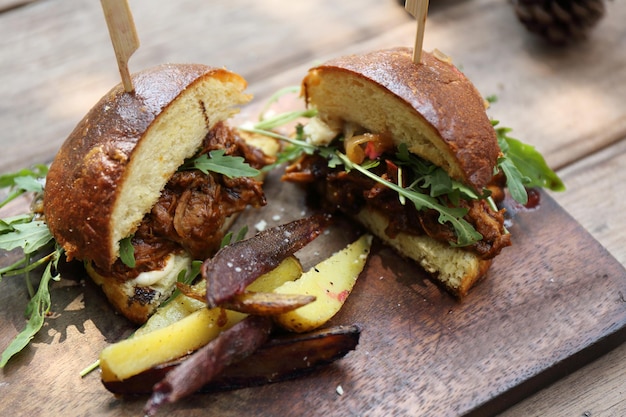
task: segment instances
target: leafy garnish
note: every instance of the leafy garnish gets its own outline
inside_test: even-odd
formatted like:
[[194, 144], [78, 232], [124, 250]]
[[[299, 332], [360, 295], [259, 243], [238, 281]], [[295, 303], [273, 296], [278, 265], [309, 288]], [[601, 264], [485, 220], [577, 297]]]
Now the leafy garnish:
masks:
[[234, 235], [232, 231], [230, 231], [224, 235], [220, 244], [220, 248], [222, 248], [233, 243], [243, 240], [248, 231], [248, 229], [247, 225], [240, 229], [236, 236]]
[[496, 103], [498, 101], [498, 97], [495, 95], [489, 95], [491, 96], [487, 96], [485, 99], [488, 103], [493, 104], [491, 103]]
[[45, 222], [40, 220], [31, 220], [28, 222], [23, 222], [23, 217], [16, 220], [7, 219], [2, 222], [2, 226], [0, 230], [0, 248], [8, 251], [22, 247], [24, 254], [33, 254], [53, 239], [53, 238]]
[[[0, 281], [5, 277], [23, 275], [30, 298], [25, 310], [25, 315], [28, 319], [26, 326], [11, 342], [2, 353], [0, 360], [0, 368], [4, 367], [13, 356], [23, 350], [42, 327], [51, 305], [49, 286], [51, 281], [59, 279], [56, 269], [58, 262], [62, 258], [63, 250], [59, 247], [51, 247], [53, 237], [44, 221], [38, 219], [34, 213], [0, 219], [0, 249], [7, 251], [21, 249], [23, 257], [12, 264], [0, 269]], [[33, 192], [36, 198], [40, 197], [43, 190], [43, 180], [47, 172], [47, 166], [39, 165], [32, 169], [24, 169], [16, 173], [0, 176], [0, 187], [10, 187], [9, 195], [0, 204], [0, 208], [17, 197], [27, 192]], [[30, 272], [44, 266], [44, 271], [38, 284], [37, 291], [31, 280]]]
[[0, 188], [10, 188], [10, 193], [0, 204], [0, 208], [1, 208], [19, 196], [27, 192], [32, 192], [39, 193], [43, 192], [43, 180], [47, 174], [49, 168], [45, 165], [37, 165], [32, 169], [23, 169], [14, 173], [0, 175]]
[[42, 327], [46, 317], [50, 310], [51, 304], [49, 285], [51, 280], [59, 280], [60, 276], [55, 273], [58, 262], [63, 252], [61, 248], [57, 247], [55, 251], [49, 255], [43, 258], [47, 264], [40, 281], [38, 289], [27, 305], [25, 313], [28, 318], [26, 326], [12, 341], [2, 353], [0, 360], [0, 368], [3, 368], [12, 357], [24, 349]]
[[[266, 114], [273, 104], [274, 104], [282, 97], [288, 94], [292, 94], [296, 93], [300, 90], [299, 86], [293, 85], [295, 86], [288, 86], [278, 90], [267, 100], [264, 106], [261, 110], [259, 114], [259, 121], [265, 120]], [[282, 127], [282, 124], [278, 125]]]
[[418, 184], [433, 197], [437, 197], [446, 196], [454, 205], [458, 205], [459, 198], [474, 199], [482, 198], [474, 190], [458, 181], [454, 180], [441, 168], [428, 161], [418, 157], [414, 154], [408, 151], [406, 144], [401, 144], [398, 148], [394, 162], [399, 165], [404, 165], [410, 167], [414, 181]]
[[510, 128], [502, 127], [497, 127], [499, 121], [491, 121], [497, 134], [498, 142], [504, 156], [498, 160], [498, 165], [505, 174], [507, 181], [507, 186], [513, 198], [522, 204], [526, 204], [528, 197], [525, 189], [534, 187], [545, 188], [554, 191], [565, 191], [564, 184], [557, 174], [548, 166], [543, 156], [533, 147], [509, 136]]
[[270, 130], [284, 125], [301, 118], [309, 118], [315, 116], [318, 111], [311, 109], [305, 110], [299, 110], [282, 113], [275, 115], [271, 117], [264, 118], [254, 125], [257, 129], [266, 130]]
[[[187, 285], [189, 285], [199, 276], [201, 268], [203, 262], [199, 260], [194, 260], [191, 262], [191, 266], [190, 270], [184, 269], [180, 271], [177, 278], [177, 282]], [[164, 307], [181, 294], [180, 290], [177, 288], [175, 288], [171, 295], [165, 301], [160, 304], [159, 308]]]
[[253, 177], [258, 175], [260, 171], [250, 166], [243, 157], [237, 156], [225, 155], [225, 149], [218, 149], [202, 155], [183, 165], [180, 169], [183, 170], [197, 169], [206, 174], [213, 172], [221, 174], [230, 178], [239, 177]]
[[433, 209], [439, 212], [439, 223], [444, 223], [449, 222], [454, 229], [457, 237], [457, 241], [453, 246], [465, 246], [470, 245], [482, 239], [482, 235], [476, 231], [470, 223], [462, 218], [467, 213], [467, 209], [461, 208], [448, 207], [441, 204], [434, 198], [426, 194], [408, 188], [404, 188], [396, 184], [386, 180], [357, 164], [352, 163], [347, 156], [337, 151], [336, 154], [348, 168], [354, 169], [373, 180], [395, 191], [401, 196], [411, 201], [417, 210], [428, 209]]
[[133, 235], [125, 238], [120, 241], [120, 259], [124, 264], [130, 268], [134, 268], [136, 264], [134, 253], [134, 248], [132, 244], [132, 239]]
[[16, 180], [19, 181], [19, 178], [31, 178], [36, 180], [41, 179], [45, 177], [48, 171], [48, 166], [41, 164], [36, 165], [31, 169], [25, 168], [13, 173], [11, 173], [0, 175], [0, 188], [5, 188], [12, 187], [16, 185]]

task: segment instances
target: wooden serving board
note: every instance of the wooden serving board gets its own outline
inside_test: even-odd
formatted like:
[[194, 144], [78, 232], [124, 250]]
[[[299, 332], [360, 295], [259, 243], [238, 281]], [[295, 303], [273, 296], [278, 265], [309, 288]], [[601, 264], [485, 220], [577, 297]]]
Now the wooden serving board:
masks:
[[[358, 324], [363, 329], [359, 346], [339, 362], [301, 379], [229, 392], [199, 394], [162, 410], [160, 415], [272, 416], [281, 415], [337, 416], [492, 415], [612, 348], [626, 337], [626, 270], [548, 195], [542, 193], [539, 209], [518, 213], [512, 221], [513, 246], [504, 250], [485, 279], [460, 303], [433, 284], [422, 270], [375, 241], [369, 261], [344, 309], [332, 321], [337, 324]], [[126, 337], [133, 328], [122, 318], [114, 314], [90, 280], [64, 280], [54, 284], [52, 292], [53, 308], [43, 330], [33, 341], [32, 346], [15, 358], [0, 375], [0, 415], [97, 415], [116, 416], [139, 415], [147, 398], [116, 398], [102, 387], [97, 371], [81, 379], [78, 372], [96, 359], [103, 346]], [[250, 226], [251, 233], [259, 222], [266, 222], [268, 227], [310, 214], [304, 194], [294, 185], [280, 183], [277, 172], [267, 179], [268, 206], [258, 211], [247, 211], [237, 224]], [[27, 300], [22, 279], [4, 278], [0, 295], [0, 347], [4, 348], [24, 324], [23, 309]], [[306, 268], [358, 237], [362, 230], [340, 217], [335, 225], [299, 254]], [[7, 265], [15, 254], [0, 254], [0, 265]]]

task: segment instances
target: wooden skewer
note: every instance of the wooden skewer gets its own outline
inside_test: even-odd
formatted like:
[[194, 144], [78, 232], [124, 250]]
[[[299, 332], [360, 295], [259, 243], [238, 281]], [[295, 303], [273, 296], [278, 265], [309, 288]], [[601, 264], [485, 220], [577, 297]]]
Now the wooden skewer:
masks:
[[417, 28], [415, 40], [415, 44], [413, 54], [413, 61], [417, 64], [421, 63], [425, 26], [429, 2], [429, 0], [406, 0], [405, 5], [405, 9], [416, 18], [417, 24]]
[[118, 65], [125, 91], [132, 92], [134, 89], [128, 67], [128, 61], [131, 56], [139, 47], [139, 40], [131, 11], [129, 6], [127, 0], [101, 0], [101, 2]]

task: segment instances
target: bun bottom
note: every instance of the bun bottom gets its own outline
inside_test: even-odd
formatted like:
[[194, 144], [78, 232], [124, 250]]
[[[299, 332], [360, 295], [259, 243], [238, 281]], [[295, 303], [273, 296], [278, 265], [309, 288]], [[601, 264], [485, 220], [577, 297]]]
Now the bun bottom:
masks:
[[471, 287], [485, 275], [493, 260], [482, 260], [475, 253], [459, 248], [455, 248], [424, 235], [418, 236], [405, 233], [400, 233], [392, 239], [385, 232], [389, 224], [388, 220], [381, 212], [368, 208], [363, 208], [354, 218], [386, 244], [396, 250], [399, 254], [416, 262], [450, 293], [458, 298], [466, 296]]
[[97, 272], [90, 263], [86, 263], [86, 271], [91, 278], [102, 290], [108, 300], [118, 312], [136, 324], [143, 324], [153, 314], [160, 304], [166, 300], [174, 291], [179, 273], [184, 270], [190, 271], [191, 259], [185, 252], [176, 254], [171, 254], [163, 270], [149, 272], [152, 276], [151, 283], [142, 283], [146, 276], [131, 280], [124, 281], [108, 278]]

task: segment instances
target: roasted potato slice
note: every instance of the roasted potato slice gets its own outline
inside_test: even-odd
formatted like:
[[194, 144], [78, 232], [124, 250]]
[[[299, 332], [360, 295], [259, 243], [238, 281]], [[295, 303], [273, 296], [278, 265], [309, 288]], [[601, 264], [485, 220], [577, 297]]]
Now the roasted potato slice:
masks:
[[276, 316], [275, 320], [283, 327], [293, 332], [306, 332], [318, 328], [329, 320], [340, 310], [363, 269], [370, 251], [372, 239], [372, 235], [364, 235], [345, 248], [318, 264], [313, 268], [305, 273], [296, 281], [287, 282], [273, 291], [277, 293], [288, 294], [301, 294], [312, 295], [316, 297], [316, 301], [287, 313]]
[[225, 330], [245, 318], [245, 314], [217, 308], [213, 309], [201, 308], [188, 316], [165, 327], [115, 343], [103, 349], [100, 355], [101, 380], [105, 381], [123, 380], [165, 362], [178, 358], [207, 344]]

